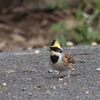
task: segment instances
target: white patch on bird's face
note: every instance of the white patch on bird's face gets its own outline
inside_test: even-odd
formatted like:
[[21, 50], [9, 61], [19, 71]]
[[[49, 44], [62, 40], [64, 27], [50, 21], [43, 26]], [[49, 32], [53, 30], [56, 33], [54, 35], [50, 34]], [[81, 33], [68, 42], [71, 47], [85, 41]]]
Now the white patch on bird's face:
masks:
[[62, 56], [62, 53], [56, 52], [55, 52], [51, 50], [50, 53], [52, 55], [56, 55], [60, 57]]
[[58, 57], [62, 57], [62, 53], [56, 52], [55, 51], [55, 55], [60, 56]]

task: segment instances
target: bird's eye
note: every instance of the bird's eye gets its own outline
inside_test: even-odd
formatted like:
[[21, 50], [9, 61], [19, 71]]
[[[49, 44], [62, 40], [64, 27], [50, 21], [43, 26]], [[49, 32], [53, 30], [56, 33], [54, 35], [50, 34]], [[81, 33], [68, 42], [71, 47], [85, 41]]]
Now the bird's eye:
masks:
[[56, 47], [50, 47], [50, 50], [57, 52], [62, 53], [62, 50], [60, 48]]
[[63, 51], [61, 49], [57, 49], [56, 51], [61, 53]]

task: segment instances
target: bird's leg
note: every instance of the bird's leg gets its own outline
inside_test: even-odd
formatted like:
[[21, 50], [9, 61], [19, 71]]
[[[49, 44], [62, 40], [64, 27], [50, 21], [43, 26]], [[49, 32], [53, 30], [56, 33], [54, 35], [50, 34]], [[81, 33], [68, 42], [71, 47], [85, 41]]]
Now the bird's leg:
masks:
[[60, 70], [57, 76], [59, 76], [61, 72]]
[[71, 75], [70, 74], [72, 69], [70, 69], [68, 73], [68, 76], [66, 77], [71, 77]]
[[61, 71], [59, 71], [59, 72], [55, 78], [59, 78]]
[[72, 76], [70, 74], [72, 69], [70, 68], [69, 72], [68, 73], [67, 77], [63, 77], [65, 78], [68, 78]]

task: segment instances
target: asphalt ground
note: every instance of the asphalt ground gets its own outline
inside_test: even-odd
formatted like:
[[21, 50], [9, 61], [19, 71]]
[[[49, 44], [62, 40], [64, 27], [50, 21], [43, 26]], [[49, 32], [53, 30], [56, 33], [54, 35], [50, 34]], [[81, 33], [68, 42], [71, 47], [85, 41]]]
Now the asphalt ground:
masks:
[[[64, 76], [67, 76], [68, 72], [66, 71], [61, 73], [61, 77], [59, 78], [52, 78], [58, 73], [50, 66], [49, 61], [49, 53], [46, 49], [42, 49], [22, 50], [5, 51], [1, 53], [0, 54], [0, 100], [100, 100], [100, 69], [99, 71], [100, 65], [100, 45], [96, 45], [98, 46], [82, 46], [68, 47], [64, 47], [64, 49], [65, 53], [76, 54], [82, 54], [83, 52], [83, 55], [70, 55], [76, 60], [81, 60], [86, 62], [84, 63], [78, 63], [78, 62], [73, 65], [73, 67], [75, 70], [71, 72], [71, 78], [64, 78]], [[84, 53], [89, 53], [91, 54], [84, 55]]]

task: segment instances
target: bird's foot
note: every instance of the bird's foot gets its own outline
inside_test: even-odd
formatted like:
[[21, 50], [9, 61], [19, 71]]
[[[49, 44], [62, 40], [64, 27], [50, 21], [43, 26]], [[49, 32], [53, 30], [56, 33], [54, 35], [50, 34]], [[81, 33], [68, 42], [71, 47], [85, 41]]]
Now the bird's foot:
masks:
[[59, 78], [61, 77], [58, 75], [53, 77], [54, 79]]
[[67, 76], [63, 78], [70, 78], [72, 76], [70, 75]]

